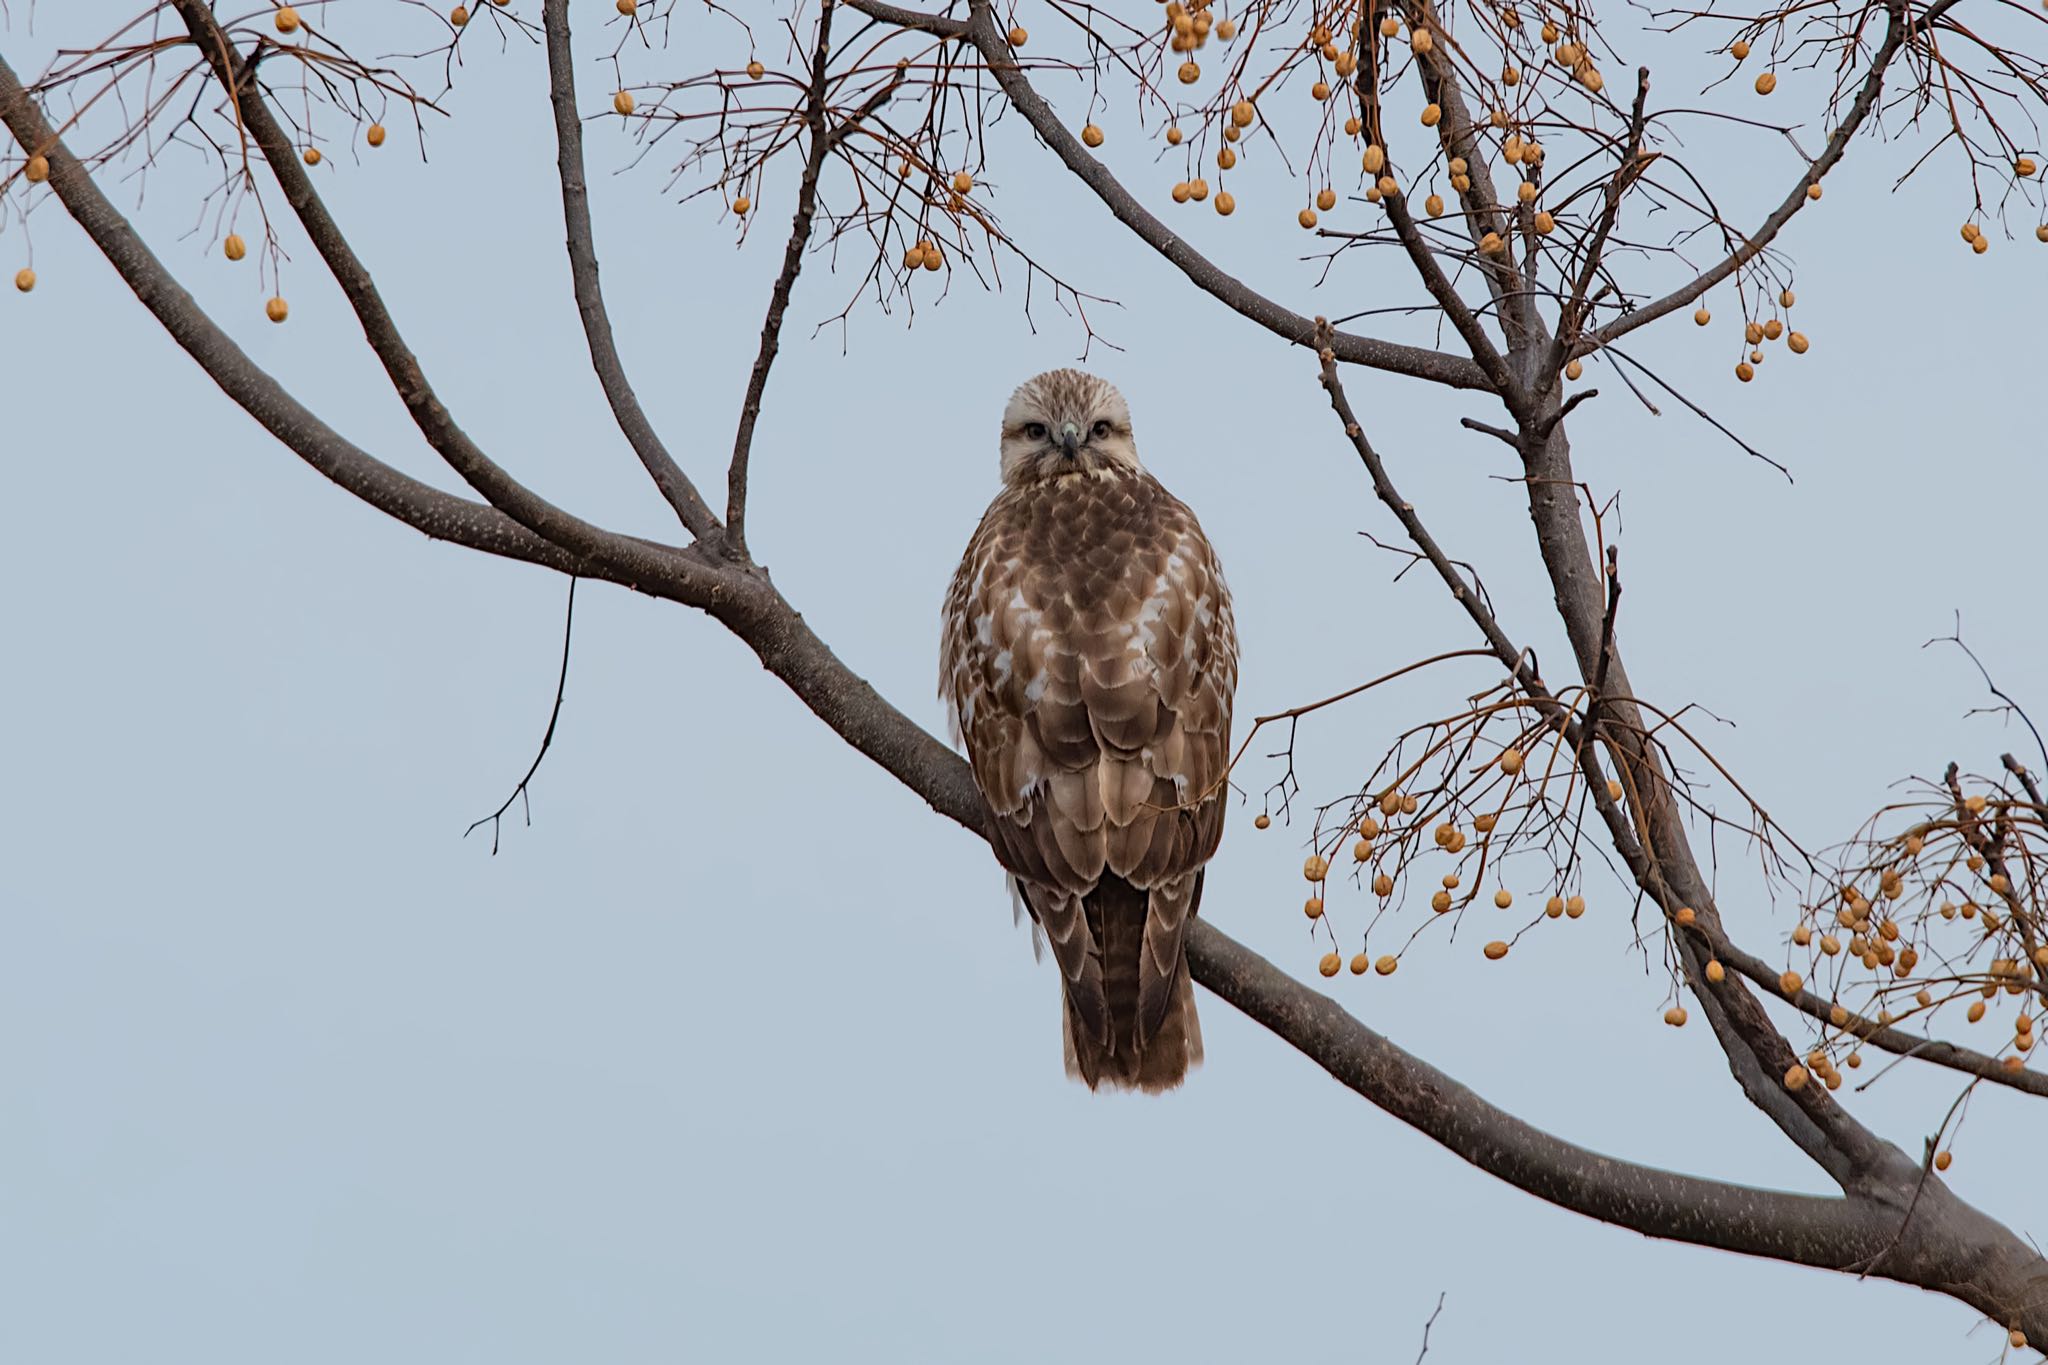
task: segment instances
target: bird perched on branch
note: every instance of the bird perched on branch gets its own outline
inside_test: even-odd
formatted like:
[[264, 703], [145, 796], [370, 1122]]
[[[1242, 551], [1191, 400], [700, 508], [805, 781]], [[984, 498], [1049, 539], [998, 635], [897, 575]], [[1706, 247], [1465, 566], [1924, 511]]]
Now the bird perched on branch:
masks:
[[1127, 403], [1113, 385], [1068, 368], [1036, 376], [1017, 389], [1002, 416], [1001, 487], [967, 547], [944, 604], [940, 692], [994, 819], [996, 855], [1051, 949], [1062, 976], [1066, 1070], [1088, 1085], [1160, 1091], [1176, 1087], [1202, 1054], [1183, 937], [1200, 904], [1204, 866], [1218, 846], [1225, 814], [1231, 716], [1239, 656], [1230, 597], [1213, 550], [1193, 513], [1139, 464]]

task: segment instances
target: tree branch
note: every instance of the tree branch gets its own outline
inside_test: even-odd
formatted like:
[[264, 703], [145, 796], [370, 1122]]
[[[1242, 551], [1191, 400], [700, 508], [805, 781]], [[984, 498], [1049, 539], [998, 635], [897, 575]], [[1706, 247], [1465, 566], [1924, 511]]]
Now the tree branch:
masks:
[[[1177, 233], [1146, 210], [1075, 137], [1027, 78], [986, 6], [978, 6], [968, 23], [941, 35], [960, 37], [976, 46], [1006, 97], [1063, 163], [1142, 241], [1176, 267], [1198, 288], [1269, 331], [1299, 346], [1314, 345], [1314, 322], [1248, 287], [1199, 253]], [[1330, 343], [1341, 361], [1435, 382], [1452, 388], [1491, 391], [1494, 385], [1478, 365], [1464, 357], [1338, 331]], [[876, 0], [844, 0], [851, 7], [875, 18], [928, 32], [942, 32], [933, 25], [948, 22], [931, 15], [913, 16]]]
[[[1665, 315], [1687, 306], [1763, 251], [1808, 200], [1808, 191], [1840, 160], [1848, 144], [1878, 102], [1890, 63], [1908, 39], [1907, 6], [1904, 0], [1886, 0], [1890, 17], [1885, 34], [1874, 54], [1868, 72], [1845, 117], [1784, 200], [1744, 242], [1722, 260], [1679, 289], [1627, 313], [1579, 340], [1571, 349], [1578, 355], [1590, 353]], [[1938, 0], [1928, 14], [1947, 8], [1954, 0]]]
[[572, 284], [592, 365], [619, 428], [682, 525], [698, 540], [709, 538], [719, 529], [717, 519], [665, 446], [642, 409], [619, 356], [601, 288], [589, 205], [566, 0], [544, 0], [542, 9], [557, 146], [557, 172], [561, 187]]
[[740, 419], [728, 471], [727, 536], [733, 554], [746, 557], [745, 528], [750, 454], [768, 377], [778, 353], [781, 326], [809, 242], [816, 207], [818, 184], [823, 167], [841, 133], [827, 127], [827, 72], [830, 55], [830, 33], [835, 0], [820, 0], [818, 29], [805, 105], [805, 119], [810, 132], [810, 143], [800, 180], [795, 212], [781, 270], [772, 289], [758, 351], [743, 400]]
[[630, 574], [658, 575], [676, 570], [675, 559], [645, 544], [600, 528], [553, 505], [520, 483], [475, 445], [438, 398], [388, 312], [371, 277], [317, 195], [291, 143], [261, 97], [256, 81], [219, 27], [206, 0], [170, 0], [249, 133], [254, 138], [306, 232], [355, 311], [366, 338], [427, 443], [487, 501], [526, 528], [580, 558]]

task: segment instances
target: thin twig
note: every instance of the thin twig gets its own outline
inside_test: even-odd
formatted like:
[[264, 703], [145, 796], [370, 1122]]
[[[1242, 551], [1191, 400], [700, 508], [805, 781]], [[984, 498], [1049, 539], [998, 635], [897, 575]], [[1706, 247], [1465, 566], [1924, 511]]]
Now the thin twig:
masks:
[[573, 622], [577, 579], [573, 574], [570, 578], [563, 637], [562, 654], [557, 687], [547, 725], [532, 763], [503, 803], [491, 814], [472, 823], [464, 832], [464, 839], [485, 823], [491, 824], [493, 831], [491, 854], [497, 856], [502, 818], [515, 800], [521, 801], [526, 825], [531, 825], [529, 793], [530, 785], [551, 746], [563, 705], [573, 634]]

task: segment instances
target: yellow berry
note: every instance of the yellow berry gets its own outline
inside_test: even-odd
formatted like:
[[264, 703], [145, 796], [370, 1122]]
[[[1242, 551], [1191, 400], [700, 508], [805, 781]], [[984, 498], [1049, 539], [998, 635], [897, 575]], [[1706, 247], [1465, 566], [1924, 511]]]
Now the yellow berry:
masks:
[[1254, 120], [1256, 111], [1254, 106], [1250, 100], [1240, 99], [1233, 104], [1231, 111], [1231, 122], [1239, 128], [1249, 127]]
[[955, 171], [950, 182], [953, 193], [964, 195], [972, 191], [974, 184], [973, 176], [965, 170]]
[[[924, 256], [922, 244], [915, 244], [906, 250], [903, 259], [903, 265], [906, 270], [916, 270], [922, 267]], [[1255, 820], [1256, 827], [1264, 828], [1263, 822], [1267, 818], [1262, 815]]]
[[1811, 930], [1807, 925], [1802, 924], [1795, 927], [1793, 934], [1793, 942], [1800, 946], [1807, 946], [1811, 941]]
[[1010, 29], [1007, 36], [1012, 48], [1020, 48], [1026, 44], [1029, 36], [1027, 30], [1021, 26], [1017, 26]]
[[1767, 321], [1764, 327], [1764, 337], [1768, 340], [1776, 340], [1782, 335], [1784, 328], [1781, 320], [1774, 318]]
[[1170, 125], [1166, 130], [1165, 139], [1169, 145], [1176, 146], [1180, 144], [1184, 136], [1181, 129], [1176, 125]]
[[1324, 910], [1324, 903], [1321, 897], [1310, 896], [1304, 903], [1304, 912], [1307, 917], [1313, 920], [1321, 917]]
[[615, 8], [620, 15], [631, 18], [635, 13], [637, 8], [637, 0], [615, 0]]
[[1803, 981], [1799, 973], [1787, 969], [1779, 979], [1779, 985], [1782, 992], [1787, 995], [1792, 995], [1798, 993], [1802, 987]]
[[1738, 61], [1746, 59], [1750, 51], [1750, 44], [1746, 41], [1737, 39], [1731, 46], [1729, 50], [1731, 55]]
[[231, 261], [238, 261], [244, 258], [246, 251], [246, 245], [242, 237], [238, 234], [230, 233], [223, 242], [223, 250], [225, 257]]
[[1483, 949], [1483, 955], [1489, 960], [1498, 960], [1506, 956], [1509, 950], [1509, 944], [1504, 941], [1495, 940], [1486, 944]]
[[1381, 956], [1374, 964], [1374, 969], [1377, 974], [1384, 976], [1392, 974], [1398, 968], [1398, 959], [1390, 954]]
[[468, 9], [462, 5], [457, 5], [450, 12], [448, 17], [450, 24], [458, 29], [466, 25], [470, 16]]
[[1321, 882], [1327, 875], [1329, 866], [1328, 860], [1320, 855], [1312, 854], [1304, 861], [1303, 872], [1305, 879], [1311, 882]]
[[1513, 86], [1519, 84], [1520, 74], [1518, 68], [1510, 64], [1503, 67], [1501, 79], [1504, 85]]
[[1553, 895], [1547, 899], [1545, 906], [1545, 913], [1547, 917], [1554, 919], [1563, 916], [1565, 909], [1565, 901], [1560, 897]]
[[2025, 1349], [2028, 1339], [2024, 1331], [2016, 1326], [2009, 1330], [2008, 1338], [2010, 1346], [2017, 1351]]
[[1178, 69], [1178, 78], [1182, 84], [1192, 84], [1200, 79], [1201, 71], [1199, 65], [1191, 60], [1182, 63]]
[[621, 115], [629, 115], [634, 111], [635, 101], [633, 96], [629, 91], [621, 90], [615, 93], [613, 104], [615, 111]]
[[1206, 200], [1209, 193], [1209, 187], [1206, 179], [1198, 177], [1189, 182], [1189, 195], [1194, 201], [1199, 202]]
[[2014, 168], [2016, 176], [2023, 178], [2030, 178], [2035, 174], [2038, 168], [2034, 160], [2027, 156], [2021, 156], [2016, 159]]
[[366, 129], [365, 140], [370, 147], [380, 147], [386, 139], [386, 129], [379, 123], [373, 123]]
[[1784, 1073], [1783, 1082], [1786, 1089], [1797, 1092], [1807, 1084], [1809, 1076], [1805, 1066], [1795, 1064]]
[[1352, 957], [1350, 961], [1350, 969], [1353, 975], [1364, 975], [1371, 967], [1371, 959], [1366, 953], [1360, 952]]
[[1394, 888], [1393, 880], [1389, 874], [1381, 873], [1375, 877], [1373, 885], [1374, 893], [1383, 898], [1390, 896]]
[[1176, 203], [1186, 203], [1191, 196], [1192, 189], [1191, 182], [1176, 182], [1172, 189], [1171, 196]]
[[1839, 1028], [1847, 1025], [1850, 1017], [1848, 1011], [1838, 1003], [1830, 1006], [1829, 1020], [1832, 1025]]
[[1398, 798], [1400, 812], [1405, 815], [1414, 815], [1418, 808], [1418, 799], [1411, 795], [1403, 795]]
[[1344, 130], [1347, 136], [1357, 136], [1362, 128], [1361, 120], [1354, 115], [1346, 119]]
[[1494, 902], [1497, 908], [1506, 909], [1511, 906], [1513, 899], [1511, 892], [1504, 888], [1496, 891]]
[[1558, 40], [1559, 31], [1554, 23], [1546, 21], [1542, 26], [1540, 32], [1542, 42], [1546, 45], [1554, 43]]
[[1499, 254], [1503, 249], [1503, 241], [1497, 232], [1488, 231], [1482, 238], [1479, 244], [1480, 252], [1488, 254]]
[[1537, 212], [1534, 216], [1533, 225], [1538, 235], [1545, 236], [1550, 235], [1556, 227], [1554, 216], [1546, 210]]
[[1433, 102], [1424, 106], [1419, 118], [1424, 127], [1434, 127], [1440, 122], [1442, 115], [1441, 106]]
[[1337, 201], [1337, 197], [1333, 189], [1326, 187], [1317, 193], [1315, 204], [1317, 209], [1327, 212], [1334, 208]]
[[17, 271], [14, 277], [15, 288], [19, 291], [25, 293], [32, 291], [35, 285], [37, 277], [33, 269], [25, 267]]
[[757, 60], [751, 60], [747, 65], [745, 69], [747, 76], [752, 80], [761, 80], [765, 74], [765, 68], [762, 63]]
[[1689, 926], [1695, 923], [1697, 918], [1695, 910], [1689, 906], [1682, 906], [1675, 911], [1673, 917], [1676, 923], [1681, 926]]
[[1687, 1012], [1681, 1006], [1673, 1006], [1664, 1013], [1664, 1022], [1673, 1027], [1682, 1027], [1687, 1021]]
[[1395, 16], [1390, 14], [1382, 18], [1380, 25], [1380, 32], [1383, 37], [1391, 38], [1397, 36], [1400, 30], [1400, 20]]
[[1256, 829], [1263, 830], [1269, 827], [1271, 823], [1270, 816], [1263, 812], [1254, 819], [1254, 826]]
[[274, 25], [280, 33], [292, 33], [300, 27], [300, 19], [294, 7], [287, 5], [278, 9], [274, 17]]
[[1411, 46], [1413, 51], [1418, 54], [1429, 54], [1433, 49], [1433, 38], [1430, 32], [1424, 28], [1413, 32], [1411, 39]]
[[2048, 224], [2044, 224], [2036, 227], [2035, 234], [2038, 240], [2048, 244]]
[[1767, 71], [1760, 74], [1756, 79], [1754, 87], [1757, 94], [1764, 96], [1771, 94], [1776, 85], [1776, 78], [1774, 73]]
[[1234, 38], [1237, 31], [1237, 25], [1233, 20], [1225, 19], [1216, 25], [1215, 32], [1220, 39], [1227, 42]]
[[1822, 186], [1817, 182], [1813, 182], [1807, 187], [1806, 196], [1811, 201], [1817, 201], [1822, 198], [1823, 194]]
[[1218, 192], [1215, 204], [1216, 211], [1219, 215], [1227, 216], [1234, 212], [1236, 202], [1233, 195], [1226, 191]]
[[1379, 178], [1376, 187], [1383, 197], [1392, 197], [1399, 193], [1398, 183], [1391, 174], [1385, 174]]
[[1515, 775], [1522, 769], [1524, 762], [1524, 756], [1518, 748], [1510, 747], [1502, 752], [1499, 760], [1502, 771], [1510, 775]]
[[1319, 962], [1319, 971], [1323, 977], [1333, 977], [1338, 973], [1343, 964], [1342, 956], [1335, 950], [1324, 955]]
[[281, 323], [285, 321], [288, 315], [288, 306], [283, 298], [274, 296], [266, 302], [265, 310], [267, 318], [274, 323]]
[[1972, 1003], [1967, 1013], [1967, 1020], [1972, 1023], [1979, 1022], [1984, 1016], [1986, 1008], [1984, 1001], [1980, 1000]]
[[1705, 968], [1705, 977], [1709, 983], [1718, 984], [1725, 980], [1725, 969], [1719, 961], [1710, 959]]
[[49, 163], [47, 157], [41, 154], [36, 154], [29, 157], [25, 164], [23, 173], [26, 180], [32, 183], [41, 183], [47, 181], [50, 171]]
[[1083, 143], [1090, 148], [1097, 148], [1104, 144], [1105, 136], [1102, 129], [1097, 125], [1090, 123], [1084, 126], [1081, 135]]
[[740, 216], [747, 214], [752, 206], [750, 198], [744, 195], [740, 195], [733, 200], [732, 209], [735, 215]]
[[1218, 167], [1225, 170], [1232, 169], [1237, 161], [1237, 154], [1233, 148], [1227, 145], [1219, 149], [1216, 159]]
[[1787, 345], [1789, 350], [1796, 354], [1803, 354], [1807, 352], [1810, 344], [1808, 338], [1802, 333], [1795, 331], [1789, 334], [1787, 338]]
[[1583, 897], [1575, 895], [1566, 900], [1565, 910], [1567, 917], [1574, 919], [1579, 918], [1585, 912], [1586, 906]]
[[1529, 181], [1523, 181], [1520, 185], [1517, 192], [1519, 202], [1526, 204], [1531, 203], [1536, 199], [1538, 192], [1536, 185]]
[[1326, 82], [1319, 80], [1312, 85], [1310, 94], [1315, 101], [1320, 102], [1328, 99], [1330, 92], [1330, 87]]
[[1362, 154], [1362, 169], [1367, 174], [1377, 176], [1384, 168], [1386, 164], [1385, 150], [1377, 143], [1367, 145]]
[[1952, 1164], [1952, 1155], [1950, 1151], [1944, 1150], [1937, 1154], [1934, 1160], [1934, 1165], [1937, 1170], [1945, 1171]]
[[1781, 306], [1790, 309], [1796, 301], [1796, 295], [1789, 288], [1782, 291], [1780, 297]]
[[1754, 376], [1754, 370], [1748, 362], [1741, 362], [1735, 367], [1735, 374], [1739, 381], [1746, 383], [1751, 381]]

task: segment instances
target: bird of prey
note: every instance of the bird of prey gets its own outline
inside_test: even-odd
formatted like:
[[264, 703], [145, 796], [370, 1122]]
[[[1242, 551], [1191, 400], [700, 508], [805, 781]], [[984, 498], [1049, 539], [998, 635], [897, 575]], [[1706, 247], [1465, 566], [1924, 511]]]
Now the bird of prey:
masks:
[[1113, 386], [1090, 374], [1066, 368], [1037, 376], [1018, 388], [1002, 416], [1000, 489], [969, 543], [944, 603], [940, 692], [994, 820], [996, 855], [1051, 949], [1062, 976], [1066, 1069], [1090, 1087], [1171, 1090], [1202, 1055], [1183, 937], [1200, 904], [1204, 865], [1218, 847], [1225, 814], [1230, 731], [1238, 652], [1231, 602], [1215, 553], [1192, 512], [1139, 464], [1127, 402]]

